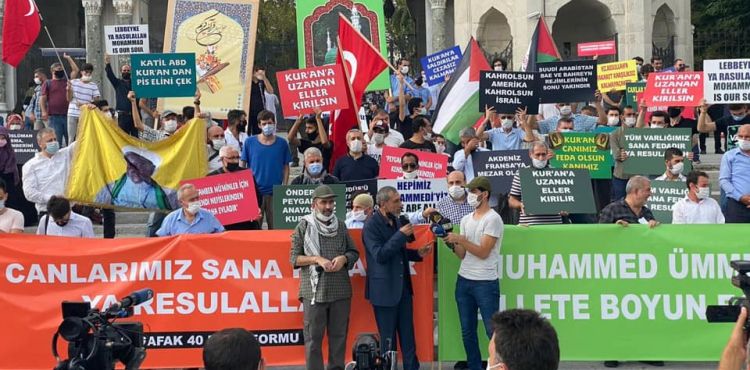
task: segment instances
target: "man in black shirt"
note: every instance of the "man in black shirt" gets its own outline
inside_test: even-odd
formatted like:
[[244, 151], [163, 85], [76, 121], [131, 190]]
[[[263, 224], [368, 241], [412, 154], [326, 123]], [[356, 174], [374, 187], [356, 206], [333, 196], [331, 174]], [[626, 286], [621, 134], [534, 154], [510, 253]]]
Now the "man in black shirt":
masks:
[[265, 72], [265, 67], [261, 66], [254, 66], [254, 74], [252, 78], [249, 121], [250, 135], [257, 135], [261, 133], [260, 127], [258, 124], [258, 114], [265, 109], [265, 91], [267, 91], [271, 94], [274, 94], [274, 89], [270, 82], [267, 78]]
[[351, 129], [346, 136], [346, 141], [349, 148], [348, 154], [338, 159], [335, 164], [333, 174], [338, 179], [343, 182], [355, 180], [361, 180], [377, 178], [379, 171], [379, 165], [377, 161], [363, 152], [364, 134], [358, 129]]
[[131, 83], [131, 66], [127, 64], [121, 65], [121, 78], [117, 78], [114, 74], [110, 62], [110, 56], [105, 54], [105, 69], [106, 75], [115, 90], [116, 96], [116, 107], [118, 119], [118, 126], [131, 136], [138, 137], [139, 131], [135, 126], [132, 114], [131, 102], [128, 97], [128, 93], [132, 90]]
[[645, 206], [651, 194], [650, 180], [643, 176], [632, 176], [626, 186], [626, 194], [625, 198], [615, 201], [604, 208], [600, 214], [599, 223], [604, 224], [610, 224], [614, 223], [619, 224], [625, 227], [632, 223], [635, 224], [647, 224], [652, 228], [660, 224], [654, 217], [650, 209]]
[[700, 164], [700, 148], [696, 139], [696, 135], [699, 134], [697, 127], [697, 120], [686, 118], [682, 116], [684, 107], [669, 107], [668, 112], [670, 120], [666, 127], [667, 128], [687, 128], [691, 129], [692, 150], [693, 156], [691, 159], [695, 164]]
[[426, 116], [418, 115], [413, 119], [413, 128], [414, 130], [413, 135], [400, 146], [402, 148], [415, 150], [419, 151], [436, 153], [436, 149], [431, 140], [432, 138], [432, 126], [429, 120]]
[[[330, 160], [332, 155], [332, 144], [329, 140], [325, 126], [321, 117], [322, 111], [316, 109], [314, 118], [312, 117], [304, 119], [302, 115], [299, 116], [289, 131], [287, 139], [291, 146], [298, 148], [299, 153], [304, 153], [308, 148], [313, 147], [319, 149], [323, 157], [323, 168], [329, 169]], [[304, 122], [304, 132], [299, 132], [303, 122]], [[298, 132], [301, 134], [298, 139]]]
[[[728, 108], [731, 115], [720, 118], [714, 122], [710, 122], [708, 114], [709, 105], [704, 100], [702, 105], [700, 108], [700, 115], [698, 119], [697, 128], [700, 133], [707, 133], [714, 131], [724, 133], [728, 140], [727, 128], [730, 126], [740, 126], [746, 124], [750, 124], [750, 117], [747, 113], [747, 105], [743, 104], [730, 104]], [[723, 154], [722, 150], [716, 154]]]

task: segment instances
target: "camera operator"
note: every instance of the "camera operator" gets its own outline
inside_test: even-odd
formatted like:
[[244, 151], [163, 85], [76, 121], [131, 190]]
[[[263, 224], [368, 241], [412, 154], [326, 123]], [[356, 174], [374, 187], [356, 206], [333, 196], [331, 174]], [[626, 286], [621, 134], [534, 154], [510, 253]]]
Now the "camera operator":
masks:
[[503, 233], [503, 222], [500, 216], [490, 207], [491, 185], [487, 177], [475, 177], [468, 185], [467, 203], [474, 208], [473, 212], [463, 217], [460, 223], [460, 235], [449, 233], [444, 239], [461, 261], [456, 283], [455, 296], [459, 314], [463, 342], [467, 356], [468, 370], [482, 370], [482, 362], [477, 335], [477, 309], [481, 314], [487, 338], [492, 338], [492, 314], [499, 310], [499, 278], [498, 274], [499, 254]]
[[750, 366], [746, 365], [747, 357], [747, 334], [744, 330], [744, 326], [748, 316], [746, 308], [742, 307], [734, 328], [726, 347], [725, 347], [720, 360], [718, 370], [737, 370], [745, 368], [750, 370]]
[[245, 369], [248, 370], [265, 370], [265, 365], [260, 344], [253, 333], [247, 330], [240, 328], [228, 328], [217, 332], [210, 336], [203, 349], [203, 361], [205, 370]]
[[324, 370], [322, 347], [323, 337], [327, 330], [329, 349], [328, 369], [344, 370], [345, 350], [351, 304], [352, 290], [348, 270], [352, 268], [360, 256], [348, 232], [343, 220], [338, 220], [334, 212], [336, 195], [328, 185], [320, 185], [313, 192], [313, 208], [312, 213], [303, 217], [292, 235], [291, 262], [294, 268], [301, 268], [299, 295], [304, 307], [304, 330], [306, 370]]
[[431, 251], [431, 243], [416, 250], [407, 248], [407, 238], [415, 233], [413, 226], [399, 218], [402, 206], [400, 196], [395, 187], [385, 186], [378, 191], [376, 198], [378, 208], [366, 221], [363, 230], [363, 239], [366, 251], [367, 277], [365, 295], [372, 305], [381, 340], [381, 348], [388, 350], [395, 350], [397, 332], [403, 356], [403, 370], [419, 370], [419, 363], [416, 354], [416, 346], [413, 320], [412, 289], [409, 261], [419, 261]]
[[524, 309], [511, 309], [493, 314], [492, 320], [494, 327], [494, 334], [489, 342], [488, 349], [489, 356], [487, 370], [524, 370], [528, 369], [541, 370], [554, 370], [558, 369], [560, 357], [559, 341], [555, 330], [548, 320], [542, 317], [535, 311]]

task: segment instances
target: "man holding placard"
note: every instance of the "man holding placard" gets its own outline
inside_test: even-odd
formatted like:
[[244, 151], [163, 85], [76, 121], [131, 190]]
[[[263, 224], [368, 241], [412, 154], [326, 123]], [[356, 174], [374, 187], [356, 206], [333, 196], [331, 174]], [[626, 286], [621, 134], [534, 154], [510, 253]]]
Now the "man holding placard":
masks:
[[562, 102], [557, 104], [559, 109], [560, 115], [549, 117], [539, 123], [539, 130], [541, 134], [546, 134], [554, 131], [560, 118], [569, 118], [574, 121], [574, 132], [589, 132], [594, 130], [597, 125], [604, 125], [607, 123], [607, 119], [604, 107], [602, 105], [602, 94], [597, 90], [595, 97], [595, 106], [598, 113], [598, 117], [592, 117], [581, 114], [577, 114], [573, 112], [571, 103], [567, 102]]
[[[536, 140], [531, 129], [534, 121], [534, 115], [527, 116], [526, 110], [520, 108], [514, 113], [507, 112], [499, 113], [495, 112], [494, 107], [486, 106], [485, 113], [485, 121], [477, 130], [477, 135], [480, 141], [485, 141], [489, 140], [492, 144], [492, 151], [505, 150], [516, 150], [521, 149], [524, 143], [528, 143]], [[502, 126], [485, 131], [486, 123], [493, 123], [499, 121]], [[517, 117], [517, 121], [522, 127], [513, 127]]]
[[[529, 226], [534, 225], [563, 224], [562, 217], [568, 215], [562, 212], [558, 214], [526, 214], [522, 200], [522, 188], [520, 175], [516, 174], [513, 178], [510, 192], [509, 205], [512, 208], [519, 209], [521, 212], [519, 220], [519, 224]], [[533, 170], [539, 170], [549, 168], [549, 150], [547, 146], [544, 142], [535, 142], [529, 152], [532, 159]]]
[[[750, 116], [747, 112], [747, 104], [730, 104], [728, 105], [730, 115], [719, 118], [715, 122], [711, 122], [709, 115], [709, 106], [704, 99], [704, 101], [700, 108], [700, 113], [697, 124], [697, 129], [699, 132], [707, 134], [711, 132], [720, 133], [726, 134], [727, 144], [725, 151], [730, 141], [727, 129], [732, 126], [739, 126], [747, 124], [750, 124]], [[723, 151], [720, 149], [715, 152], [718, 154], [723, 154]]]

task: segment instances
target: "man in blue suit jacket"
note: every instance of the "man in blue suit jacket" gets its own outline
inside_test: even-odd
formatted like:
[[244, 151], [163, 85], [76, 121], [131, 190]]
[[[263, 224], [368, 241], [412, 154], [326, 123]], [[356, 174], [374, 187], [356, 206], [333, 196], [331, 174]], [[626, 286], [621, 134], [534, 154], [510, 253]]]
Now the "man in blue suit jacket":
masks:
[[366, 221], [363, 230], [363, 239], [366, 251], [367, 273], [365, 296], [372, 304], [381, 340], [381, 349], [386, 350], [396, 350], [396, 334], [398, 334], [404, 363], [403, 370], [419, 370], [419, 364], [416, 354], [416, 347], [413, 320], [412, 296], [413, 292], [410, 274], [409, 261], [422, 261], [422, 257], [430, 252], [431, 244], [416, 250], [406, 248], [408, 236], [413, 235], [413, 225], [403, 224], [398, 217], [401, 212], [401, 203], [400, 196], [395, 188], [388, 186], [380, 189], [377, 194], [376, 200], [379, 207]]

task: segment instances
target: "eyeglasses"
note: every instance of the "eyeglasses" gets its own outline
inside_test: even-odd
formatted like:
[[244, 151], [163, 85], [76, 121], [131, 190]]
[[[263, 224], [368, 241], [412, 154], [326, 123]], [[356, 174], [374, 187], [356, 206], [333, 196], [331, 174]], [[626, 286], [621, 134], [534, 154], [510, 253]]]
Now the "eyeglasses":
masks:
[[411, 169], [417, 169], [418, 167], [419, 166], [415, 163], [403, 163], [402, 165], [402, 169], [406, 170]]

